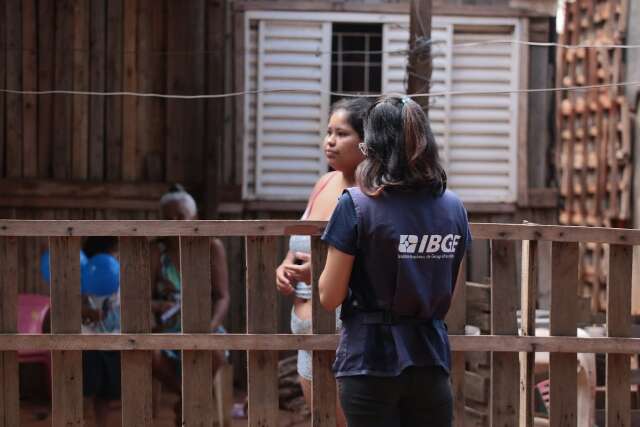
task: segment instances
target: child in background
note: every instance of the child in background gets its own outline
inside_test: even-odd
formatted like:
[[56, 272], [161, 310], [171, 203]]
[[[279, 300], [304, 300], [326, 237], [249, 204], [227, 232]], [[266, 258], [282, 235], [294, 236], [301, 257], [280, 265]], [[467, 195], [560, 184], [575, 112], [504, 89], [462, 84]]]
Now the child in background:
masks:
[[[83, 302], [83, 316], [82, 333], [120, 333], [120, 325], [119, 263], [116, 259], [117, 255], [118, 241], [117, 237], [88, 237], [82, 249], [89, 259], [87, 267], [82, 275]], [[109, 405], [111, 401], [119, 400], [121, 395], [120, 351], [83, 351], [83, 394], [85, 398], [85, 409], [94, 407], [97, 427], [107, 427]]]

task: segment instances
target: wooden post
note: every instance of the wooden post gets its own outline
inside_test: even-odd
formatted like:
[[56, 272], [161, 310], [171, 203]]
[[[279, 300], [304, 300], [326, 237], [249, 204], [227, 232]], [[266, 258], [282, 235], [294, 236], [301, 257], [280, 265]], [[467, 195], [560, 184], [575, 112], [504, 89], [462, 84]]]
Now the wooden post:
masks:
[[[182, 333], [209, 333], [212, 310], [210, 237], [180, 237], [180, 255], [182, 294]], [[183, 351], [182, 366], [182, 385], [183, 425], [190, 426], [205, 426], [210, 425], [214, 415], [213, 400], [213, 386], [212, 355], [211, 351]]]
[[[424, 44], [431, 39], [432, 0], [412, 0], [410, 12], [410, 38], [409, 47], [411, 51], [407, 68], [408, 82], [407, 93], [425, 93], [430, 91], [431, 69], [431, 53], [430, 44]], [[422, 107], [425, 112], [428, 112], [429, 97], [421, 97], [415, 99]], [[418, 51], [413, 50], [420, 45], [426, 47]]]
[[[276, 292], [274, 281], [274, 277], [276, 266], [276, 237], [246, 237], [247, 286], [247, 333], [275, 333], [277, 329]], [[248, 351], [248, 363], [249, 427], [278, 427], [278, 351]]]
[[[90, 3], [85, 0], [74, 0], [73, 5], [73, 89], [77, 91], [85, 91], [89, 90], [90, 75], [89, 64], [90, 36]], [[86, 180], [88, 175], [89, 145], [89, 97], [85, 95], [73, 95], [72, 103], [72, 124], [71, 177], [78, 180]]]
[[[576, 336], [577, 312], [575, 301], [577, 293], [578, 281], [579, 250], [578, 243], [552, 242], [551, 260], [543, 260], [551, 263], [551, 299], [550, 322], [550, 336]], [[576, 353], [550, 353], [550, 427], [575, 427], [577, 423], [577, 358]]]
[[[521, 301], [521, 328], [523, 336], [535, 336], [535, 317], [537, 290], [537, 258], [538, 248], [537, 241], [527, 241], [522, 241]], [[534, 396], [533, 392], [534, 382], [535, 353], [520, 353], [520, 394], [519, 427], [533, 427], [533, 410]]]
[[[138, 86], [137, 59], [137, 42], [138, 8], [137, 0], [124, 0], [123, 27], [123, 44], [125, 53], [123, 57], [124, 65], [124, 90], [133, 92], [137, 91]], [[138, 102], [139, 98], [134, 96], [126, 96], [122, 98], [123, 105], [122, 140], [122, 178], [126, 181], [133, 181], [138, 178], [136, 169], [137, 155], [136, 149]]]
[[[145, 237], [121, 237], [119, 244], [121, 271], [121, 327], [122, 333], [151, 333], [151, 292], [149, 243]], [[136, 426], [151, 427], [152, 423], [152, 351], [122, 351], [121, 355], [122, 361], [121, 377], [122, 389], [122, 427]]]
[[[610, 245], [607, 291], [607, 337], [631, 337], [631, 284], [633, 253], [633, 246], [623, 245]], [[630, 412], [630, 358], [628, 354], [613, 354], [607, 353], [606, 358], [606, 427], [627, 427], [631, 425]]]
[[[221, 149], [225, 141], [224, 136], [226, 125], [222, 125], [225, 121], [225, 107], [226, 101], [222, 99], [208, 99], [206, 103], [206, 134], [203, 160], [204, 164], [205, 184], [205, 205], [204, 210], [207, 218], [214, 219], [217, 215], [219, 196], [218, 175], [223, 164], [220, 160]], [[206, 24], [207, 28], [207, 49], [210, 53], [207, 57], [207, 67], [208, 71], [206, 77], [207, 93], [225, 93], [225, 8], [231, 3], [216, 1], [207, 1], [207, 7], [208, 19]]]
[[[451, 306], [446, 318], [446, 323], [450, 334], [457, 335], [465, 335], [466, 313], [466, 256], [462, 261], [456, 283], [455, 291], [452, 300]], [[465, 352], [452, 352], [452, 359], [451, 375], [452, 379], [452, 389], [454, 397], [454, 407], [453, 411], [454, 417], [454, 427], [464, 427], [465, 423]]]
[[[514, 336], [518, 334], [516, 314], [518, 300], [517, 296], [518, 288], [512, 280], [515, 275], [515, 242], [494, 240], [491, 243], [491, 276], [492, 280], [491, 299], [491, 329], [493, 335], [510, 335]], [[518, 354], [510, 352], [491, 352], [491, 401], [490, 426], [512, 426], [517, 423], [519, 375]]]
[[[336, 384], [334, 376], [331, 370], [331, 365], [335, 355], [335, 351], [313, 351], [312, 411], [312, 427], [334, 427], [336, 423]], [[327, 249], [318, 236], [311, 237], [312, 245], [312, 324], [312, 334], [334, 334], [336, 330], [335, 321], [335, 312], [328, 312], [320, 305], [318, 285], [318, 281], [325, 264]]]
[[[37, 9], [35, 0], [23, 0], [22, 5], [22, 45], [23, 49], [22, 54], [22, 84], [23, 90], [38, 90], [37, 83], [38, 79], [37, 70], [38, 39], [37, 34]], [[22, 159], [23, 163], [22, 168], [23, 177], [28, 178], [33, 178], [37, 177], [37, 161], [38, 157], [37, 152], [37, 122], [38, 100], [36, 95], [23, 95], [22, 128], [23, 139], [22, 146]]]
[[[52, 237], [49, 239], [50, 255], [51, 289], [51, 334], [81, 333], [81, 326], [80, 263], [79, 265], [80, 243], [80, 237]], [[83, 388], [82, 351], [52, 351], [52, 427], [64, 427], [83, 426]]]
[[[17, 239], [13, 237], [1, 237], [0, 242], [0, 334], [12, 334], [17, 332], [17, 283], [15, 279], [18, 273], [18, 262]], [[0, 351], [0, 427], [12, 427], [20, 425], [19, 418], [19, 384], [17, 355], [16, 351]]]

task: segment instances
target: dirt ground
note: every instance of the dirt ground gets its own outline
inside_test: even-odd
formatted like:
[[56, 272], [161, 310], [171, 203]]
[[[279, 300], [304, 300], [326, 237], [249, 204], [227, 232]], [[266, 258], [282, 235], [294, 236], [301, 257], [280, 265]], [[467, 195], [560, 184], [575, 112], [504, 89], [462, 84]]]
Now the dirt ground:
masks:
[[[37, 402], [33, 400], [22, 400], [20, 413], [21, 427], [51, 427], [51, 411], [49, 402]], [[177, 399], [176, 395], [163, 393], [162, 399], [161, 410], [154, 427], [175, 427], [175, 416], [173, 410], [174, 405]], [[290, 412], [284, 411], [280, 411], [280, 425], [283, 427], [302, 427], [310, 426], [310, 419], [301, 420], [299, 416]], [[113, 403], [109, 417], [109, 427], [121, 427], [121, 414], [119, 401]], [[234, 419], [232, 422], [232, 427], [243, 427], [247, 426], [247, 419]], [[92, 412], [90, 413], [85, 423], [85, 427], [91, 427], [95, 426]], [[243, 393], [237, 393], [234, 400], [241, 403], [244, 399]]]

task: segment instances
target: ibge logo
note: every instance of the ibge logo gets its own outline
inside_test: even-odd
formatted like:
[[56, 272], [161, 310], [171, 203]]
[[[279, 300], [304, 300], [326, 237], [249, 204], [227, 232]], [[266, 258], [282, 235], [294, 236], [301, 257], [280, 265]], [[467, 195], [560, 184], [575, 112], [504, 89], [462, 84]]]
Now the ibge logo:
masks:
[[456, 250], [461, 236], [456, 234], [451, 234], [443, 235], [433, 234], [420, 236], [416, 235], [400, 235], [398, 250], [401, 258], [420, 258], [424, 259], [429, 258], [448, 258], [452, 257]]

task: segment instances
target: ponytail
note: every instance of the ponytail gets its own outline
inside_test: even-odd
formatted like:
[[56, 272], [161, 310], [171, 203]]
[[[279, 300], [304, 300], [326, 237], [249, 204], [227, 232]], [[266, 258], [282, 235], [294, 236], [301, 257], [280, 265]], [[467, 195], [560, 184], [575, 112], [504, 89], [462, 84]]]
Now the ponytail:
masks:
[[379, 99], [368, 111], [365, 123], [365, 143], [367, 147], [367, 157], [358, 170], [358, 177], [361, 189], [366, 195], [377, 196], [386, 187], [393, 187], [408, 190], [417, 190], [427, 188], [436, 196], [443, 194], [446, 188], [446, 174], [440, 162], [436, 143], [427, 118], [420, 106], [408, 97], [386, 96]]

